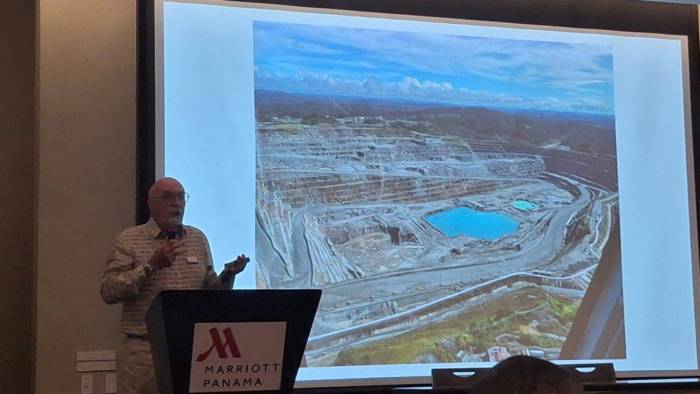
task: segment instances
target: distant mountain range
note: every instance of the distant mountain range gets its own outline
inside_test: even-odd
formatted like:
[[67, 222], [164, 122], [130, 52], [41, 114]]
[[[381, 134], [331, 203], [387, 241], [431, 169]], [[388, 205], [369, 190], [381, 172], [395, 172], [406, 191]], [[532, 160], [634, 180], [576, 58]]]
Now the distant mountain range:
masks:
[[421, 130], [438, 135], [452, 135], [470, 139], [488, 140], [537, 148], [548, 146], [559, 146], [579, 152], [615, 156], [615, 135], [614, 120], [613, 116], [578, 113], [473, 107], [462, 107], [441, 103], [418, 102], [407, 100], [364, 98], [340, 96], [301, 94], [262, 90], [255, 91], [256, 116], [288, 116], [300, 118], [340, 118], [353, 116], [376, 117], [382, 116], [385, 120], [410, 120], [421, 124]]

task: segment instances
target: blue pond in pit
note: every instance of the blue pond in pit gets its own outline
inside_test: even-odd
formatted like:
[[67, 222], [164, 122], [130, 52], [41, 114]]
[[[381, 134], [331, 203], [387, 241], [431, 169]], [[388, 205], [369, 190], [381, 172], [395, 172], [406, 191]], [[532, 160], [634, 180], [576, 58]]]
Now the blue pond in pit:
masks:
[[521, 211], [527, 211], [532, 210], [537, 208], [539, 207], [535, 204], [529, 201], [525, 200], [517, 200], [512, 203], [513, 207]]
[[453, 237], [461, 235], [465, 235], [474, 238], [489, 240], [494, 240], [503, 236], [516, 230], [518, 226], [518, 222], [507, 215], [495, 212], [482, 212], [464, 207], [458, 207], [426, 216], [425, 219], [433, 226], [448, 237]]

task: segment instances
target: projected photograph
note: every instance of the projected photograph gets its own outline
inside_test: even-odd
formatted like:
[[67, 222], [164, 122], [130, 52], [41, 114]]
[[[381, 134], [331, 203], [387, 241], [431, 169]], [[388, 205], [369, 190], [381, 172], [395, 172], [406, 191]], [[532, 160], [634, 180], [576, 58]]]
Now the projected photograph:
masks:
[[622, 302], [615, 124], [613, 102], [613, 52], [608, 46], [255, 21], [253, 25], [256, 138], [256, 284], [258, 288], [322, 288], [323, 295], [305, 354], [306, 367], [498, 361], [511, 355], [524, 354], [547, 359], [626, 358]]

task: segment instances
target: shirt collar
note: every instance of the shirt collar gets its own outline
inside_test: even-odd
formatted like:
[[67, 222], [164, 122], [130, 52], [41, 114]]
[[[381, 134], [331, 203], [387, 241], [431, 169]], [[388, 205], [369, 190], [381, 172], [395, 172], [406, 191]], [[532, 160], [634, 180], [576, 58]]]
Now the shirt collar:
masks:
[[145, 224], [147, 233], [154, 239], [158, 237], [161, 232], [161, 230], [153, 218], [149, 218], [148, 222]]
[[[149, 218], [148, 222], [146, 224], [146, 230], [150, 236], [154, 239], [164, 238], [167, 239], [167, 235], [162, 231], [153, 218]], [[181, 226], [180, 234], [178, 238], [186, 236], [186, 230], [184, 226]]]

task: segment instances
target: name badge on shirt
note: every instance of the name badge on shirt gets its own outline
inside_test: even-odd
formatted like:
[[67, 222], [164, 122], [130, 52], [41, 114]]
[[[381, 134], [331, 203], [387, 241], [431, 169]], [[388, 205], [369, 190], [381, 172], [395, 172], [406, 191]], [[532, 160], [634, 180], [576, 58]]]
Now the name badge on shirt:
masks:
[[197, 264], [198, 262], [198, 258], [195, 256], [187, 256], [186, 259], [187, 263], [190, 264]]

